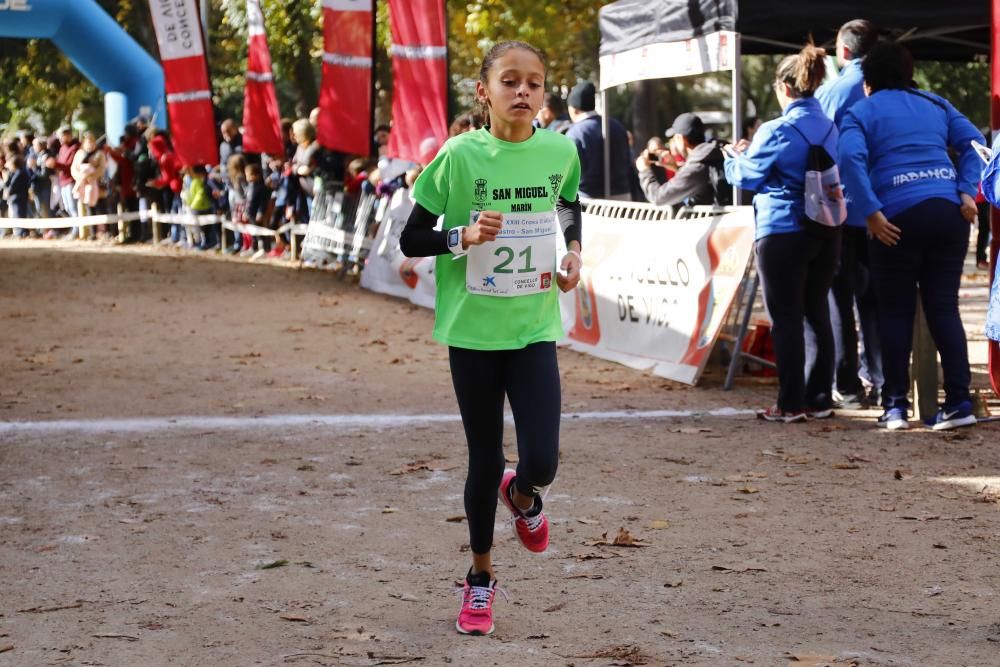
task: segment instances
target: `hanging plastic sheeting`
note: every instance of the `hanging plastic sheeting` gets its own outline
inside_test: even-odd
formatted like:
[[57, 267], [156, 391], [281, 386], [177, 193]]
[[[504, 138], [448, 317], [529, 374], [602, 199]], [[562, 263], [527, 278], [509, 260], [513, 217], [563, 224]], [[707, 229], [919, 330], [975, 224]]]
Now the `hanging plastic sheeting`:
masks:
[[432, 160], [448, 136], [447, 115], [447, 54], [443, 0], [390, 0], [394, 91], [392, 107], [393, 122], [388, 149], [389, 156], [426, 164]]
[[318, 143], [328, 149], [354, 155], [369, 155], [372, 149], [373, 63], [374, 15], [372, 0], [323, 0], [324, 18], [324, 45], [322, 83], [319, 106]]
[[148, 0], [164, 72], [172, 145], [184, 166], [217, 164], [219, 160], [218, 145], [216, 141], [212, 95], [205, 56], [199, 11], [195, 0]]
[[249, 37], [243, 118], [243, 149], [251, 153], [263, 153], [275, 156], [284, 156], [284, 142], [281, 132], [281, 118], [274, 83], [271, 58], [266, 35], [264, 19], [259, 0], [247, 0], [247, 13]]

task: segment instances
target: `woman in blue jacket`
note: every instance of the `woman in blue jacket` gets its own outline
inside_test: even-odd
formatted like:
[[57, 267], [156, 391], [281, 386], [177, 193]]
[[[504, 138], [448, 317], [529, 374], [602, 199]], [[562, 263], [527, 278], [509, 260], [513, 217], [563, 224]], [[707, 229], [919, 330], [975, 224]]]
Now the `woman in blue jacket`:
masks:
[[[766, 306], [773, 324], [771, 330], [779, 378], [777, 405], [758, 412], [758, 418], [787, 423], [831, 416], [834, 363], [834, 344], [827, 301], [840, 245], [840, 227], [826, 227], [805, 217], [805, 176], [810, 145], [821, 145], [835, 161], [837, 157], [838, 131], [813, 95], [825, 78], [824, 50], [810, 45], [796, 55], [786, 57], [778, 66], [773, 87], [784, 114], [762, 126], [749, 144], [743, 139], [724, 163], [727, 180], [735, 186], [756, 192], [753, 201], [756, 220], [756, 258]], [[816, 334], [817, 359], [807, 379], [805, 375], [804, 318]]]
[[[856, 103], [845, 116], [839, 145], [845, 185], [855, 207], [865, 216], [870, 234], [870, 257], [879, 312], [885, 379], [881, 425], [891, 429], [908, 428], [909, 363], [918, 284], [929, 329], [940, 353], [944, 380], [945, 401], [931, 425], [936, 431], [975, 424], [969, 389], [971, 381], [966, 335], [959, 315], [958, 292], [972, 223], [977, 215], [975, 200], [981, 163], [970, 142], [985, 140], [975, 126], [943, 98], [912, 87], [913, 59], [905, 47], [894, 43], [879, 43], [867, 55], [863, 67], [867, 98]], [[958, 157], [957, 169], [948, 154], [951, 148]]]

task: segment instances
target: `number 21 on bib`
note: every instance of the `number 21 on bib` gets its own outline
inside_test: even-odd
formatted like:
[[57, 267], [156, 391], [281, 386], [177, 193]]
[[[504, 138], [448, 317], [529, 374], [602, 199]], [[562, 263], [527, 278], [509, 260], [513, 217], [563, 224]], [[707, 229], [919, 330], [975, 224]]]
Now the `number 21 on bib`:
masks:
[[[552, 288], [556, 267], [556, 245], [557, 229], [555, 212], [505, 214], [501, 231], [494, 241], [471, 247], [467, 253], [466, 287], [470, 293], [503, 297], [514, 297], [547, 292]], [[470, 224], [474, 224], [477, 212], [470, 212]]]

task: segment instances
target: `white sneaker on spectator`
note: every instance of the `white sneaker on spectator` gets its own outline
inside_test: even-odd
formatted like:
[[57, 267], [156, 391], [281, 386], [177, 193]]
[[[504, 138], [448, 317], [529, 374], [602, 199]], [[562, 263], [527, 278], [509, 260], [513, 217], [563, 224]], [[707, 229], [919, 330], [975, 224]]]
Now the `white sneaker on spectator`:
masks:
[[250, 256], [250, 261], [254, 262], [263, 258], [266, 256], [267, 252], [264, 248], [261, 248], [256, 251]]

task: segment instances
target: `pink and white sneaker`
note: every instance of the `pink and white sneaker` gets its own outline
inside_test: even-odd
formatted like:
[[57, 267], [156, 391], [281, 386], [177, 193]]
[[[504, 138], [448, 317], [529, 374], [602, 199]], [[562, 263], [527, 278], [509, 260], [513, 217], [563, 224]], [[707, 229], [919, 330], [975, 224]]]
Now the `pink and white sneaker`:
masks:
[[513, 504], [512, 489], [516, 473], [511, 469], [505, 469], [499, 489], [499, 498], [512, 514], [515, 534], [523, 546], [531, 552], [540, 553], [545, 551], [549, 542], [549, 530], [548, 521], [541, 509], [541, 498], [536, 497], [535, 501], [538, 507], [538, 512], [532, 516], [528, 516]]
[[491, 634], [494, 630], [492, 607], [497, 589], [497, 580], [490, 580], [489, 572], [482, 572], [475, 575], [470, 572], [466, 578], [462, 592], [462, 605], [456, 623], [456, 630], [462, 634], [482, 636]]

